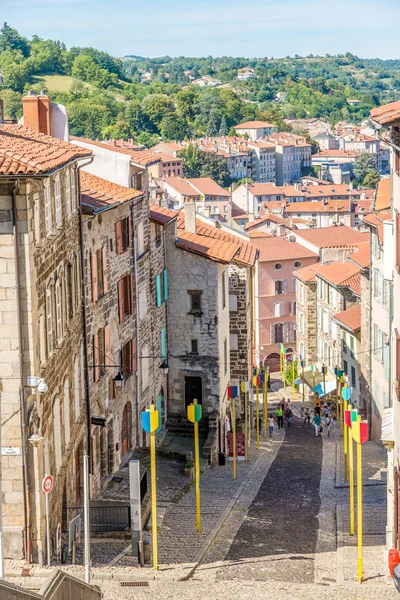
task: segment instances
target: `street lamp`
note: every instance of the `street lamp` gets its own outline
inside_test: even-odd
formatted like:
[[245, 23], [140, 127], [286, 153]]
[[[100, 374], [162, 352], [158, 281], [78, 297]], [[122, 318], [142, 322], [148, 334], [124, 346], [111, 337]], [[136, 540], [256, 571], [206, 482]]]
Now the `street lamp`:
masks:
[[114, 383], [117, 389], [121, 389], [123, 385], [124, 381], [124, 377], [122, 375], [120, 370], [114, 379]]
[[160, 371], [163, 375], [167, 376], [169, 371], [169, 366], [165, 360], [164, 359], [162, 363], [159, 367]]

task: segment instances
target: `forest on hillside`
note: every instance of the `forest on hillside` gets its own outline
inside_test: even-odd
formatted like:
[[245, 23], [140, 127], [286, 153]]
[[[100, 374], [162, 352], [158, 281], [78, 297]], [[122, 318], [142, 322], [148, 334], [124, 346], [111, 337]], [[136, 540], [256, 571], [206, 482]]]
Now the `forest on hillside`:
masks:
[[[31, 89], [38, 91], [45, 88], [53, 101], [65, 104], [68, 111], [71, 134], [93, 138], [132, 138], [148, 147], [160, 140], [181, 140], [206, 135], [228, 134], [236, 124], [247, 120], [260, 119], [275, 123], [283, 130], [290, 130], [284, 118], [322, 117], [332, 124], [341, 120], [360, 123], [374, 106], [397, 99], [400, 91], [400, 60], [362, 59], [348, 53], [344, 55], [249, 59], [226, 57], [215, 58], [163, 57], [150, 59], [136, 56], [116, 58], [94, 48], [84, 47], [67, 48], [63, 42], [42, 39], [35, 35], [28, 40], [6, 22], [0, 30], [0, 69], [3, 80], [0, 90], [7, 117], [18, 118], [21, 114], [21, 97]], [[191, 83], [193, 79], [208, 75], [221, 82], [217, 87], [201, 88]], [[237, 80], [237, 70], [244, 67], [254, 68], [255, 77], [245, 81]], [[286, 92], [286, 102], [276, 102], [277, 92]], [[350, 97], [362, 101], [358, 106], [351, 106], [346, 102]]]

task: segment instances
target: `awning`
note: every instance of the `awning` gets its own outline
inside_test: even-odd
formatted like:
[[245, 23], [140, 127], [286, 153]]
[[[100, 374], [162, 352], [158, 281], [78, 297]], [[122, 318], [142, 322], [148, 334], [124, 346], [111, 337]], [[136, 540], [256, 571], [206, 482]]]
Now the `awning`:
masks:
[[336, 390], [336, 380], [326, 380], [325, 382], [325, 386], [323, 382], [318, 384], [313, 391], [317, 393], [318, 397], [321, 398], [335, 390]]
[[381, 433], [381, 442], [394, 442], [394, 437], [393, 414], [393, 407], [387, 408], [383, 410], [382, 418]]
[[[313, 383], [315, 384], [315, 391], [321, 399], [324, 395], [324, 383], [323, 385], [324, 377], [322, 372], [316, 369], [314, 373], [314, 379], [311, 369], [304, 370], [304, 384], [309, 387], [311, 392], [314, 392]], [[336, 378], [334, 374], [328, 371], [328, 372], [325, 376], [325, 384], [326, 394], [330, 393], [336, 389]], [[293, 382], [297, 385], [303, 384], [303, 377], [301, 373], [300, 376]]]

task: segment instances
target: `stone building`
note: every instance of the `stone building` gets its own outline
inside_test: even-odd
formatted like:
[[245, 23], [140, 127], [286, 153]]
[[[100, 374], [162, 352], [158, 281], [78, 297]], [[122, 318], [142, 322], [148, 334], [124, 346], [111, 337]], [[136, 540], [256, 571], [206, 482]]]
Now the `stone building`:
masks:
[[[242, 349], [247, 350], [251, 336], [251, 307], [249, 303], [249, 291], [245, 292], [242, 280], [245, 269], [251, 269], [254, 265], [257, 253], [255, 248], [238, 237], [207, 225], [196, 219], [194, 203], [186, 203], [184, 214], [153, 207], [152, 211], [160, 213], [165, 221], [164, 229], [166, 242], [167, 265], [170, 283], [168, 307], [169, 351], [169, 422], [186, 416], [186, 408], [195, 398], [203, 405], [203, 414], [209, 425], [209, 431], [214, 427], [215, 436], [204, 452], [209, 459], [215, 460], [218, 448], [225, 449], [226, 432], [226, 417], [229, 412], [227, 389], [231, 376], [231, 341], [237, 344], [234, 351], [239, 355]], [[235, 323], [236, 328], [240, 320], [247, 323], [248, 330], [236, 340], [230, 337], [230, 312], [236, 312], [244, 317]], [[236, 367], [238, 374], [245, 372], [248, 379], [250, 369], [248, 352], [244, 352], [244, 367]], [[230, 270], [234, 278], [229, 289]]]
[[[137, 378], [140, 372], [137, 366], [137, 303], [135, 283], [135, 268], [132, 220], [136, 208], [145, 201], [142, 193], [107, 181], [89, 173], [81, 172], [81, 195], [84, 254], [84, 272], [86, 311], [86, 324], [90, 411], [94, 419], [104, 419], [104, 425], [91, 425], [92, 453], [92, 490], [95, 495], [101, 488], [101, 484], [118, 469], [123, 459], [137, 442], [137, 424], [140, 419], [137, 397]], [[117, 387], [118, 377], [122, 380], [121, 387]]]
[[[83, 472], [83, 457], [88, 451], [88, 409], [82, 288], [79, 189], [78, 169], [91, 152], [23, 126], [0, 124], [0, 266], [0, 313], [1, 345], [0, 352], [2, 447], [9, 447], [9, 455], [1, 456], [4, 553], [6, 558], [26, 558], [41, 562], [45, 559], [44, 495], [40, 488], [45, 474], [53, 475], [54, 487], [49, 497], [51, 544], [54, 548], [57, 522], [62, 523], [62, 507], [66, 504], [79, 504], [82, 500]], [[44, 379], [46, 385], [34, 386], [38, 382], [27, 377]], [[42, 123], [38, 116], [36, 122], [39, 130]]]
[[314, 272], [312, 266], [307, 266], [294, 271], [294, 276], [296, 279], [296, 332], [297, 350], [307, 365], [311, 365], [315, 363], [317, 359], [316, 348], [316, 277]]

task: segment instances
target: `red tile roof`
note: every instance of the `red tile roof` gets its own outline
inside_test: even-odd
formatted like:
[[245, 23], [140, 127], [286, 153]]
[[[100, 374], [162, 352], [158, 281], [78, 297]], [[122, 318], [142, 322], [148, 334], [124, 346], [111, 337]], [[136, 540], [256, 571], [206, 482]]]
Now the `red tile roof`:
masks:
[[299, 213], [297, 214], [306, 213], [313, 213], [336, 212], [351, 212], [351, 201], [344, 199], [340, 200], [308, 201], [291, 203], [287, 204], [284, 210], [284, 213]]
[[224, 264], [230, 263], [239, 252], [239, 248], [231, 243], [220, 240], [214, 240], [210, 238], [196, 234], [190, 233], [183, 229], [179, 229], [177, 232], [176, 246], [183, 249], [203, 256]]
[[380, 211], [390, 209], [391, 186], [390, 177], [380, 180], [377, 187], [375, 197], [374, 208], [376, 211]]
[[305, 240], [313, 244], [318, 248], [350, 246], [356, 244], [367, 241], [369, 238], [369, 233], [362, 233], [357, 230], [347, 226], [335, 226], [337, 227], [317, 228], [296, 232], [297, 237]]
[[370, 264], [370, 241], [366, 241], [368, 242], [363, 242], [357, 245], [354, 252], [350, 256], [349, 254], [349, 259], [356, 263], [359, 267], [363, 269], [367, 268]]
[[361, 281], [360, 276], [360, 269], [357, 265], [350, 261], [346, 262], [337, 261], [324, 265], [320, 263], [312, 267], [317, 276], [322, 278], [337, 287], [346, 287], [359, 286]]
[[358, 305], [351, 308], [336, 314], [333, 317], [335, 321], [339, 322], [339, 325], [343, 326], [347, 329], [354, 331], [358, 331], [361, 327], [361, 305]]
[[272, 221], [278, 224], [284, 225], [290, 229], [290, 225], [286, 222], [284, 218], [279, 216], [280, 215], [275, 215], [271, 213], [267, 213], [256, 219], [248, 223], [244, 228], [247, 231], [256, 228], [260, 225], [268, 221]]
[[364, 217], [362, 221], [377, 228], [380, 243], [384, 242], [384, 227], [383, 222], [392, 218], [389, 210], [385, 212], [381, 212], [375, 215], [372, 214]]
[[301, 280], [302, 282], [307, 283], [314, 283], [316, 282], [316, 278], [315, 273], [313, 269], [313, 265], [309, 265], [311, 266], [306, 266], [297, 270], [293, 272], [293, 275]]
[[172, 210], [162, 207], [158, 206], [154, 204], [150, 206], [150, 219], [162, 225], [164, 225], [177, 218], [178, 213]]
[[303, 197], [304, 193], [300, 191], [296, 190], [295, 186], [289, 185], [277, 186], [270, 182], [268, 183], [255, 183], [249, 188], [249, 192], [255, 196], [275, 196], [277, 195], [289, 197]]
[[267, 128], [276, 127], [277, 129], [277, 125], [268, 123], [267, 122], [257, 121], [250, 121], [234, 126], [234, 129], [248, 129], [255, 128], [253, 129], [260, 128]]
[[212, 179], [208, 177], [204, 177], [202, 178], [191, 178], [187, 179], [188, 183], [197, 189], [200, 193], [204, 195], [215, 196], [224, 196], [228, 198], [231, 198], [231, 193], [223, 188]]
[[81, 201], [95, 209], [99, 209], [116, 204], [131, 200], [135, 198], [143, 195], [142, 192], [116, 184], [86, 172], [82, 171], [80, 175], [81, 187]]
[[251, 241], [260, 251], [259, 261], [266, 262], [280, 260], [294, 260], [302, 258], [313, 258], [317, 259], [318, 255], [299, 244], [295, 242], [291, 242], [281, 237], [274, 236], [266, 238], [260, 238], [258, 239], [251, 235]]
[[370, 111], [370, 114], [373, 120], [382, 125], [389, 125], [400, 119], [400, 100], [394, 102], [375, 108]]
[[[229, 233], [219, 228], [211, 226], [196, 218], [196, 234], [189, 234], [197, 236], [199, 246], [205, 246], [209, 247], [209, 251], [206, 255], [217, 260], [220, 258], [222, 262], [231, 262], [234, 256], [236, 262], [249, 266], [254, 266], [258, 254], [257, 249], [254, 245], [243, 240], [241, 236], [237, 236], [233, 233]], [[178, 213], [177, 228], [178, 237], [181, 238], [181, 232], [185, 230], [185, 216], [183, 210]], [[226, 261], [225, 258], [229, 255], [228, 246], [221, 246], [222, 242], [231, 246], [231, 251], [235, 250], [231, 259]], [[191, 238], [192, 243], [195, 238]]]
[[181, 160], [173, 158], [169, 155], [149, 150], [135, 150], [131, 148], [111, 145], [105, 141], [95, 141], [90, 139], [72, 136], [70, 138], [71, 142], [79, 142], [113, 152], [130, 156], [133, 163], [143, 166], [147, 166], [162, 161]]
[[175, 191], [184, 196], [191, 197], [195, 197], [199, 198], [200, 194], [185, 180], [179, 177], [170, 177], [162, 180], [164, 182], [175, 190]]
[[76, 159], [90, 156], [91, 152], [53, 137], [42, 134], [22, 125], [6, 124], [0, 124], [0, 175], [26, 175], [33, 174], [38, 175], [48, 173], [67, 164]]
[[358, 157], [362, 153], [351, 150], [331, 149], [333, 150], [324, 150], [312, 156], [315, 157]]

